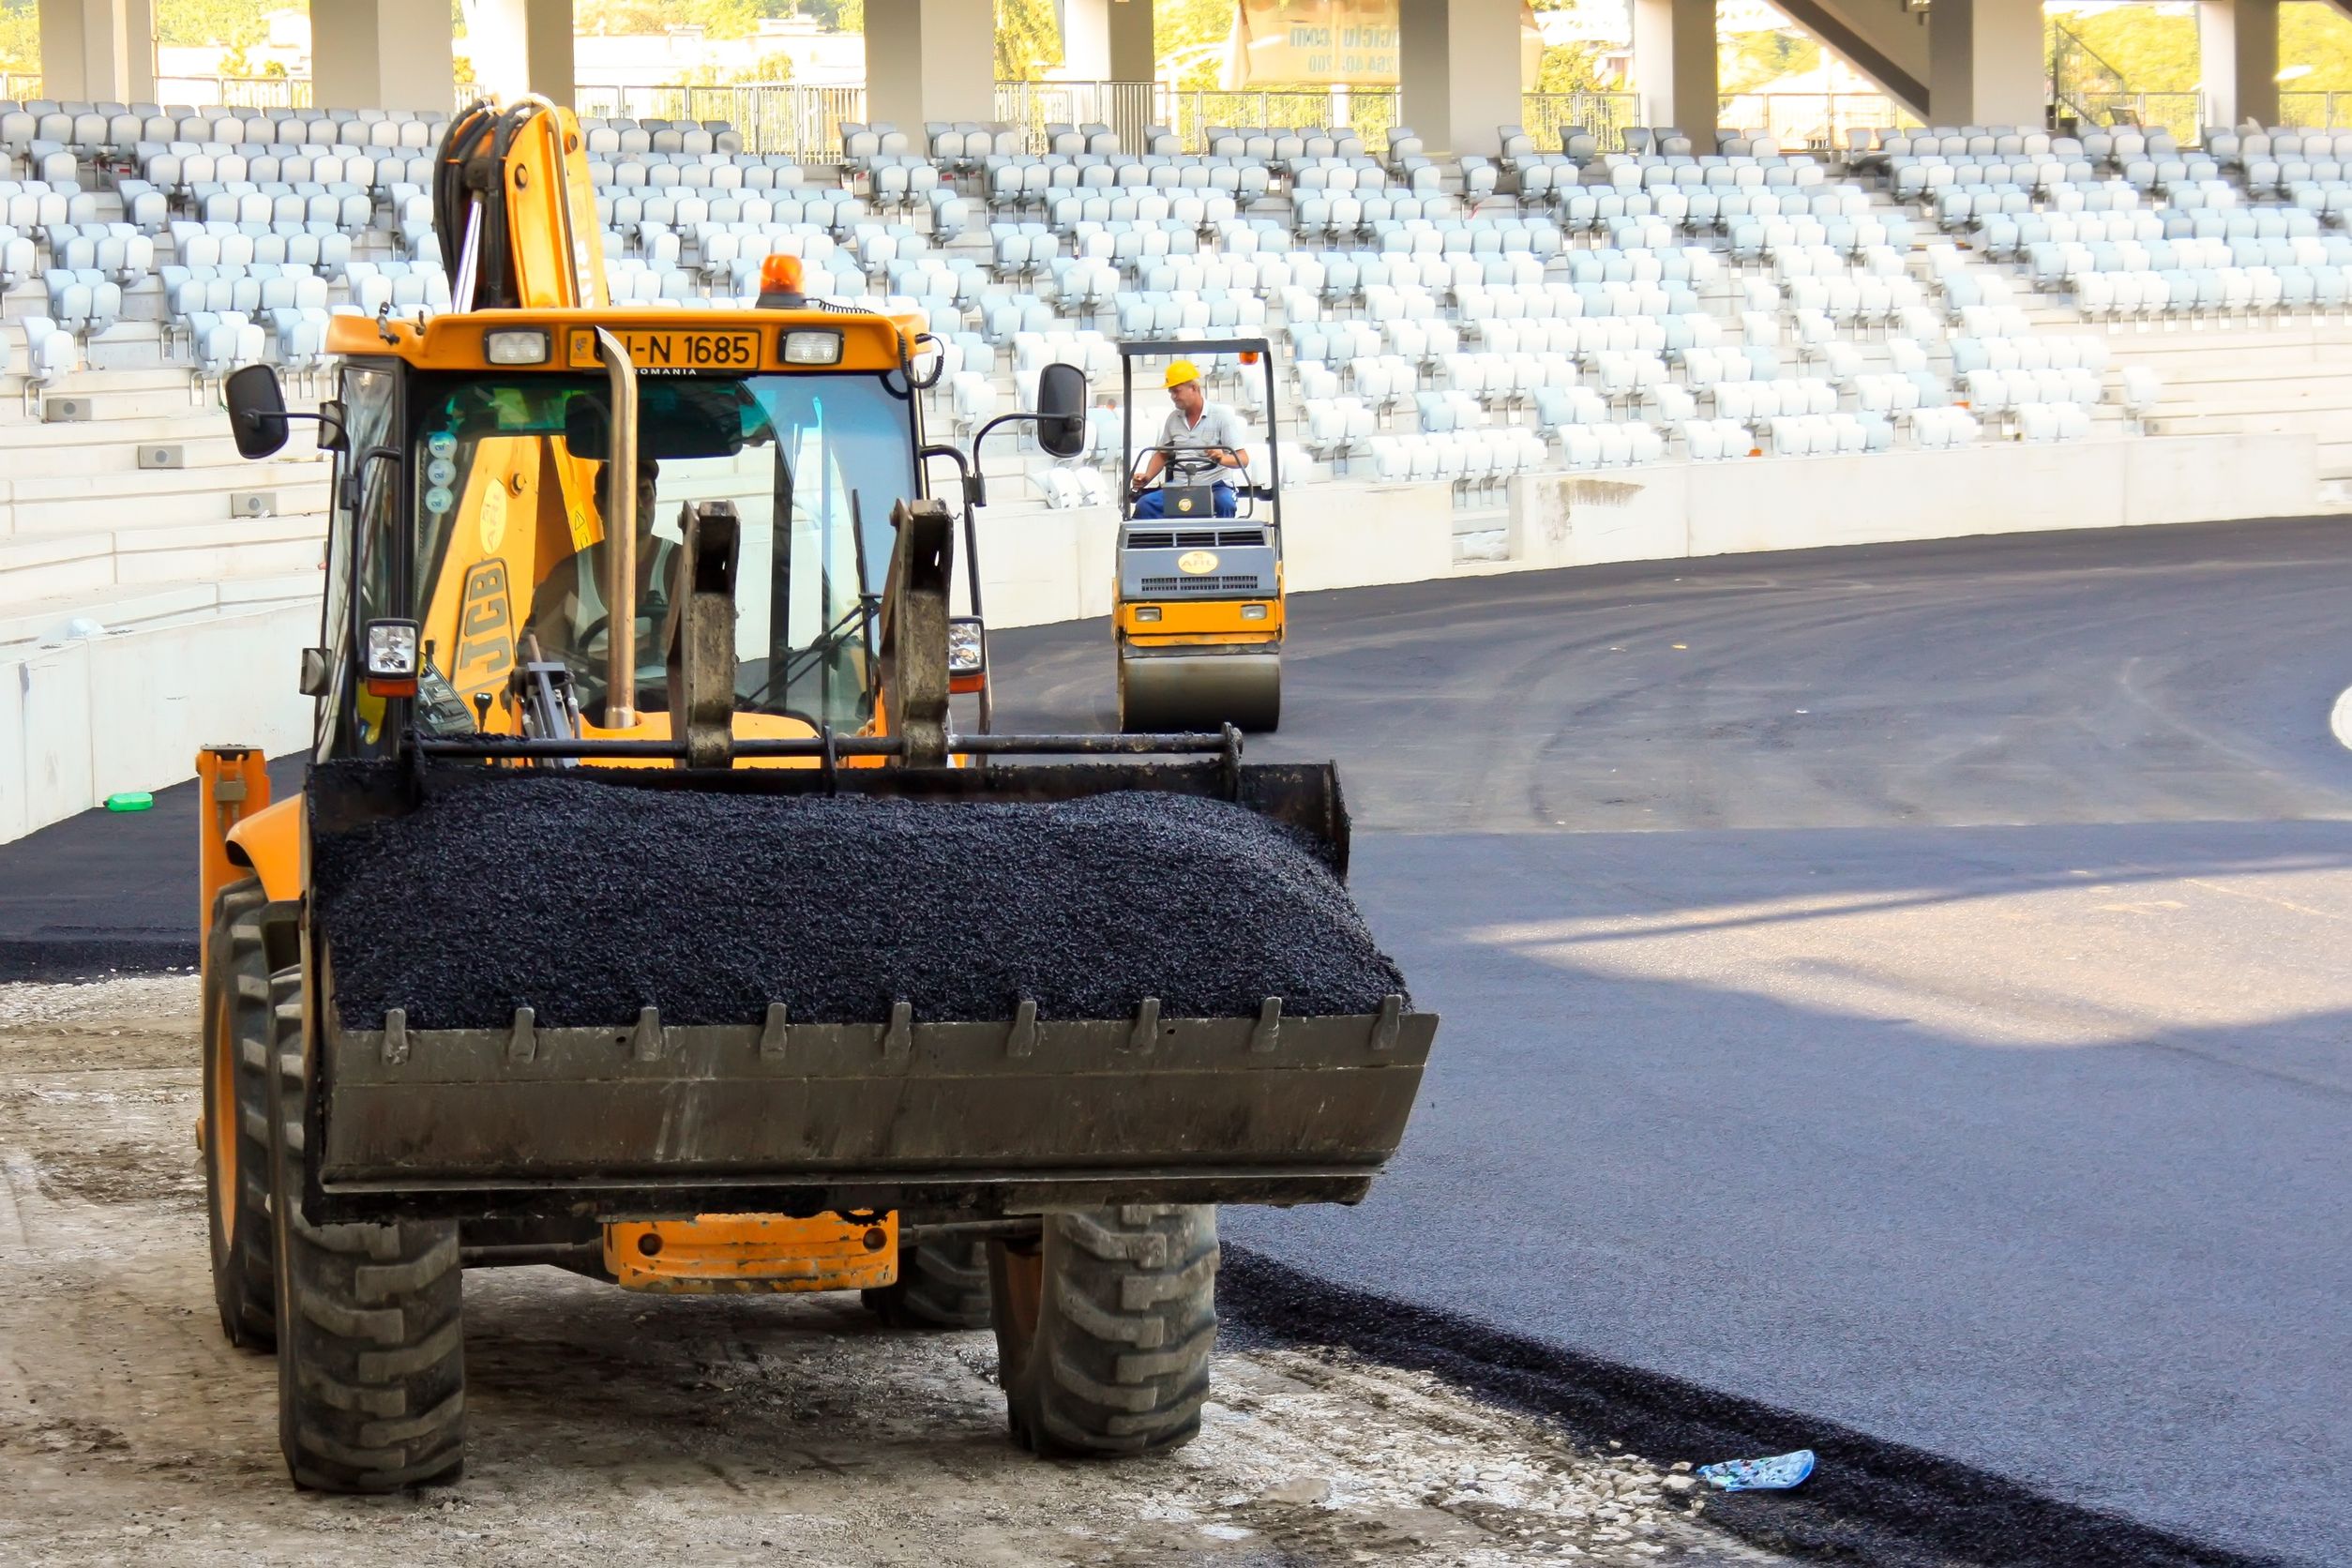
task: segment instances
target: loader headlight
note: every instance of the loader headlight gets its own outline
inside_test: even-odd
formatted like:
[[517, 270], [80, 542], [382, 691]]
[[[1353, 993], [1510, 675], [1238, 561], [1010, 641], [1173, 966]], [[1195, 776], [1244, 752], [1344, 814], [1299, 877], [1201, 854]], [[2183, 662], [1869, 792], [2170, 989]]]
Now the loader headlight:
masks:
[[843, 355], [843, 336], [838, 330], [797, 328], [789, 330], [783, 335], [782, 357], [786, 364], [800, 366], [828, 366], [839, 364]]
[[367, 688], [373, 695], [384, 697], [414, 695], [419, 670], [419, 626], [415, 621], [387, 619], [368, 622], [363, 632], [363, 673]]
[[489, 364], [500, 366], [534, 366], [547, 363], [550, 357], [550, 335], [545, 329], [502, 329], [486, 332], [484, 339], [484, 357]]
[[1244, 621], [1262, 621], [1268, 618], [1269, 607], [1261, 603], [1251, 603], [1241, 606], [1240, 618]]
[[1159, 622], [1162, 618], [1162, 608], [1156, 605], [1137, 606], [1134, 611], [1134, 618], [1138, 622]]
[[957, 618], [950, 621], [948, 631], [948, 665], [951, 677], [976, 674], [985, 670], [985, 642], [983, 623], [974, 618]]

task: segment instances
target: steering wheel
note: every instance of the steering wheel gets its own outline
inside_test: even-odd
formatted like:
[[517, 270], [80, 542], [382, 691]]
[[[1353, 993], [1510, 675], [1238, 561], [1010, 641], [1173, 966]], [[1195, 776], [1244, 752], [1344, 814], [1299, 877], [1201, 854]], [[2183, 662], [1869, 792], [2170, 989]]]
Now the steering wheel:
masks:
[[[1164, 465], [1158, 482], [1196, 480], [1207, 475], [1239, 473], [1239, 469], [1230, 469], [1209, 456], [1206, 447], [1161, 445], [1144, 450], [1161, 456]], [[1131, 471], [1131, 490], [1135, 489], [1138, 475]]]

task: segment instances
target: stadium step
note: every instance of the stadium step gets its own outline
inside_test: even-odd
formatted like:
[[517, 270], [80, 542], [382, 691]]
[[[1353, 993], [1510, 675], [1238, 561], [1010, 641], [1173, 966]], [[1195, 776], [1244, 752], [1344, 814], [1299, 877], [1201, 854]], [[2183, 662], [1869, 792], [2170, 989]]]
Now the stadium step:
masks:
[[77, 619], [94, 622], [111, 634], [249, 611], [254, 609], [316, 601], [319, 592], [318, 572], [313, 571], [217, 581], [182, 580], [143, 585], [89, 590], [0, 606], [0, 650], [45, 640], [60, 640]]
[[143, 508], [151, 502], [200, 497], [217, 498], [208, 515], [226, 515], [226, 496], [253, 490], [281, 497], [312, 493], [323, 502], [330, 471], [324, 463], [271, 461], [238, 465], [215, 464], [178, 469], [142, 469], [133, 465], [134, 447], [118, 449], [119, 466], [92, 474], [14, 474], [0, 484], [21, 513], [25, 507], [53, 502], [88, 502], [113, 497], [139, 503], [138, 521], [153, 520]]
[[66, 531], [0, 536], [0, 607], [25, 605], [69, 595], [99, 595], [127, 587], [147, 588], [179, 581], [204, 580], [221, 588], [239, 580], [303, 579], [315, 595], [324, 549], [325, 518], [316, 511], [270, 518], [244, 519], [204, 526], [159, 526], [105, 532]]

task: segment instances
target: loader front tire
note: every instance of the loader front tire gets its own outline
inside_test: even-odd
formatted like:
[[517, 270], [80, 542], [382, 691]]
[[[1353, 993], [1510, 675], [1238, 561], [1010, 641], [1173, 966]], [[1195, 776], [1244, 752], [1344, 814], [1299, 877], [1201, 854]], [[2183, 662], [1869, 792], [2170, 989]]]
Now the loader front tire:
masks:
[[988, 1244], [985, 1239], [970, 1241], [950, 1239], [900, 1247], [897, 1280], [894, 1285], [863, 1290], [862, 1303], [888, 1326], [900, 1329], [972, 1330], [988, 1328], [991, 1320]]
[[267, 900], [259, 882], [249, 878], [225, 887], [217, 900], [207, 943], [204, 1017], [204, 1162], [208, 1200], [212, 1281], [222, 1329], [232, 1344], [261, 1352], [274, 1344], [276, 1294], [272, 1245], [269, 1086], [273, 1064], [274, 997], [261, 914]]
[[302, 1488], [339, 1493], [384, 1492], [456, 1480], [463, 1464], [464, 1405], [460, 1262], [457, 1222], [311, 1225], [302, 1212], [306, 1099], [300, 972], [291, 969], [278, 976], [272, 1108], [280, 1444], [292, 1479]]
[[1126, 1456], [1173, 1450], [1197, 1437], [1210, 1380], [1210, 1361], [1217, 1326], [1214, 1290], [1219, 1258], [1214, 1206], [1127, 1206], [1049, 1214], [1038, 1244], [990, 1244], [990, 1282], [1008, 1423], [1015, 1440], [1041, 1456]]

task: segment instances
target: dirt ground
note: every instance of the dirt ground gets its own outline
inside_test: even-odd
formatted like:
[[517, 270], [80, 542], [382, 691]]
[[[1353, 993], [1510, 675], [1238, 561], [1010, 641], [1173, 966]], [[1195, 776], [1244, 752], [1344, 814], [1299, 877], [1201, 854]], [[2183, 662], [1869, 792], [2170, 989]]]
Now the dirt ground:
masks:
[[1754, 1562], [1767, 1560], [1709, 1530], [1689, 1477], [1625, 1455], [1578, 1453], [1538, 1424], [1475, 1403], [1428, 1377], [1302, 1350], [1222, 1352], [1201, 1438], [1173, 1456], [1116, 1466], [1036, 1462], [1006, 1440], [989, 1334], [906, 1335], [882, 1331], [850, 1295], [650, 1299], [541, 1267], [468, 1275], [470, 1456], [462, 1482], [404, 1498], [344, 1500], [295, 1492], [276, 1446], [274, 1363], [224, 1343], [207, 1285], [192, 976], [0, 988], [0, 1250], [12, 1266], [0, 1306], [0, 1561], [25, 1562], [609, 1563], [620, 1552], [664, 1560], [960, 1564]]

